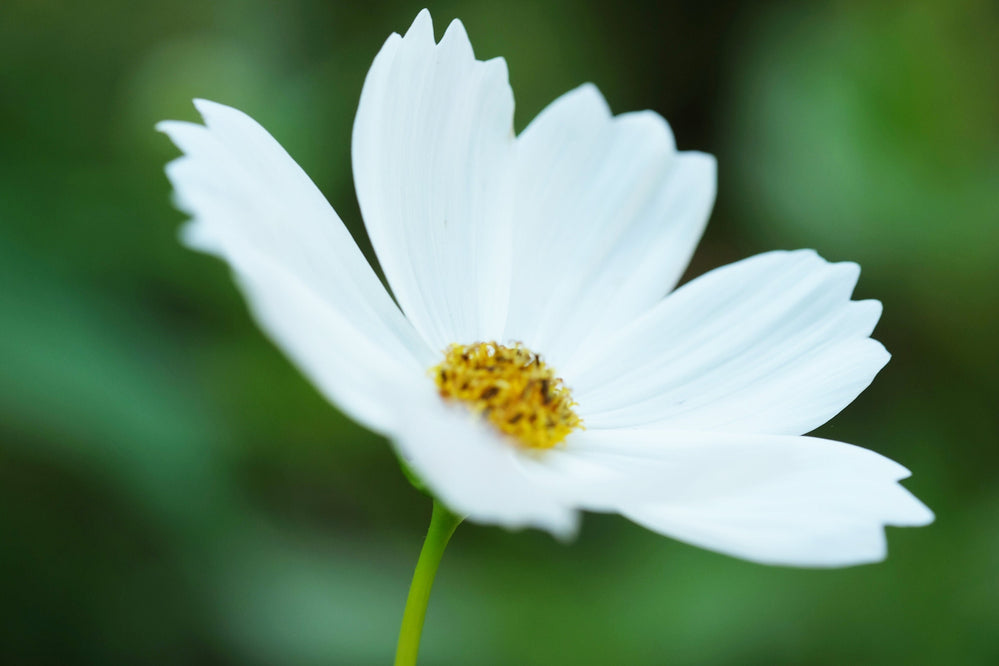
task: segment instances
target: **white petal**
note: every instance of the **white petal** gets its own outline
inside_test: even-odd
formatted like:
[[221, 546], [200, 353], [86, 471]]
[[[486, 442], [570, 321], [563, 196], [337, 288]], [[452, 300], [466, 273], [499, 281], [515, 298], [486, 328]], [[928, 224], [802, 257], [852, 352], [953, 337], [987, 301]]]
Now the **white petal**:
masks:
[[563, 499], [599, 511], [617, 511], [652, 530], [706, 548], [762, 563], [801, 566], [841, 566], [881, 560], [885, 553], [883, 525], [915, 526], [933, 521], [932, 513], [897, 482], [909, 474], [903, 467], [871, 451], [846, 444], [805, 437], [703, 433], [663, 430], [623, 430], [580, 433], [562, 453], [563, 459], [545, 471], [534, 469], [535, 481], [544, 483], [546, 471], [550, 486], [559, 490]]
[[573, 537], [578, 527], [578, 514], [574, 509], [534, 481], [522, 471], [521, 460], [527, 455], [515, 445], [501, 439], [489, 425], [460, 406], [448, 406], [434, 392], [421, 402], [406, 401], [406, 420], [393, 440], [401, 455], [439, 499], [453, 511], [475, 522], [501, 525], [510, 529], [535, 527], [547, 530], [561, 538]]
[[542, 352], [556, 366], [587, 337], [597, 340], [622, 322], [630, 321], [660, 300], [675, 285], [686, 266], [705, 225], [715, 196], [715, 158], [702, 153], [677, 152], [670, 127], [654, 112], [627, 113], [613, 118], [598, 89], [588, 83], [558, 98], [532, 122], [517, 140], [517, 190], [514, 223], [514, 271], [507, 339], [517, 339]]
[[354, 126], [352, 151], [355, 184], [366, 227], [387, 278], [402, 309], [435, 350], [443, 350], [448, 343], [495, 339], [502, 334], [509, 291], [509, 231], [511, 187], [513, 97], [504, 60], [476, 61], [461, 22], [453, 21], [439, 44], [435, 44], [430, 14], [424, 9], [403, 38], [392, 34], [374, 61], [364, 85]]
[[420, 374], [433, 362], [434, 355], [392, 301], [337, 216], [317, 188], [272, 137], [248, 116], [234, 109], [199, 99], [196, 103], [208, 126], [169, 121], [158, 125], [186, 154], [166, 167], [179, 207], [194, 217], [185, 230], [185, 240], [196, 248], [218, 255], [231, 264], [262, 327], [320, 387], [323, 392], [368, 426], [384, 432], [387, 415], [374, 403], [383, 402], [374, 379], [370, 394], [364, 394], [365, 372], [378, 376], [389, 366], [401, 373]]
[[602, 346], [589, 348], [561, 371], [573, 390], [587, 427], [593, 429], [657, 424], [673, 428], [801, 435], [823, 424], [850, 403], [872, 380], [890, 356], [879, 343], [868, 338], [882, 311], [877, 301], [850, 301], [860, 268], [850, 263], [830, 264], [811, 251], [765, 253], [711, 272], [681, 287], [645, 316]]
[[231, 245], [227, 250], [227, 257], [257, 322], [324, 396], [361, 424], [380, 434], [392, 435], [402, 426], [401, 407], [396, 396], [433, 386], [425, 375], [426, 370], [415, 363], [412, 357], [394, 355], [376, 341], [376, 336], [318, 297], [315, 291], [280, 265], [252, 249]]

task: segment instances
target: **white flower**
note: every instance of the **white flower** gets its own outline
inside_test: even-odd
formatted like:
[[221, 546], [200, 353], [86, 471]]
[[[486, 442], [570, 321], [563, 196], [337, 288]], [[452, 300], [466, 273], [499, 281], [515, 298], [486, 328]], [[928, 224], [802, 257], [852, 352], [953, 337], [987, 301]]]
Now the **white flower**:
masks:
[[[404, 37], [393, 33], [376, 57], [364, 85], [353, 131], [353, 172], [366, 228], [398, 305], [382, 286], [335, 212], [303, 171], [265, 130], [237, 109], [198, 100], [206, 126], [170, 121], [158, 125], [186, 154], [167, 166], [179, 206], [193, 217], [183, 235], [187, 243], [228, 261], [257, 321], [327, 398], [360, 423], [386, 436], [437, 497], [468, 519], [515, 528], [534, 525], [564, 537], [576, 531], [580, 510], [619, 513], [652, 530], [700, 546], [762, 563], [837, 567], [885, 557], [884, 525], [922, 525], [933, 520], [930, 511], [898, 484], [908, 470], [876, 453], [852, 445], [801, 436], [831, 419], [863, 390], [890, 357], [870, 336], [882, 310], [879, 302], [849, 300], [860, 269], [853, 263], [829, 264], [812, 251], [770, 252], [719, 268], [673, 291], [704, 228], [715, 194], [715, 160], [707, 154], [677, 151], [667, 122], [651, 111], [612, 116], [596, 88], [586, 84], [555, 100], [517, 137], [512, 130], [513, 100], [504, 60], [477, 61], [461, 22], [453, 21], [437, 45], [429, 13], [422, 11]], [[490, 368], [473, 368], [461, 356], [471, 350], [485, 357], [526, 354], [501, 373], [501, 388], [517, 382], [532, 351], [546, 362], [524, 386], [545, 387], [522, 399], [481, 384]], [[569, 436], [535, 449], [519, 416], [497, 410], [522, 407], [540, 433], [554, 432], [550, 406], [553, 373], [564, 380], [564, 406], [583, 423], [561, 422]], [[460, 390], [471, 376], [479, 384], [469, 403]], [[442, 366], [450, 349], [455, 366]]]

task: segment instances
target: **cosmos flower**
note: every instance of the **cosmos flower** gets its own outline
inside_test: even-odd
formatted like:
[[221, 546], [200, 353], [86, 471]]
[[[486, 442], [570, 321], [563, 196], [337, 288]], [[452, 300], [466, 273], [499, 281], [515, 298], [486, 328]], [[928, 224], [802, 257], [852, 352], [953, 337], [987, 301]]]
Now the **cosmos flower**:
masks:
[[304, 172], [264, 129], [240, 111], [208, 101], [195, 101], [206, 125], [169, 121], [158, 125], [185, 154], [166, 167], [179, 207], [193, 217], [184, 230], [185, 243], [228, 261], [258, 324], [327, 398], [359, 423], [384, 435], [437, 499], [468, 520], [513, 528], [538, 527], [565, 538], [577, 531], [581, 511], [616, 512], [651, 530], [699, 546], [757, 562], [805, 566], [838, 566], [880, 560], [886, 553], [884, 525], [926, 525], [933, 514], [898, 483], [909, 471], [874, 451], [804, 435], [831, 419], [867, 387], [890, 356], [870, 335], [881, 313], [880, 302], [850, 300], [860, 269], [853, 263], [828, 263], [812, 251], [770, 252], [725, 266], [675, 288], [704, 229], [715, 195], [716, 165], [709, 154], [677, 151], [668, 123], [652, 111], [612, 115], [596, 87], [586, 84], [554, 100], [518, 137], [513, 130], [513, 97], [504, 60], [477, 61], [462, 24], [455, 20], [436, 44], [429, 12], [423, 11], [404, 36], [390, 35], [367, 74], [353, 130], [352, 167], [364, 224], [392, 293], [390, 297], [335, 212]]

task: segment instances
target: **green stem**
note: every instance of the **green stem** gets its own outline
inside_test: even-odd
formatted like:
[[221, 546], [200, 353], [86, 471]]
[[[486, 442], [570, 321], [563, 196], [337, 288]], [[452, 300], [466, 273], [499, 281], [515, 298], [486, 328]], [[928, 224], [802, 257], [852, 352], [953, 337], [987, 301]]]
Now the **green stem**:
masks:
[[429, 529], [415, 569], [401, 625], [396, 654], [395, 666], [412, 666], [416, 664], [424, 620], [433, 582], [444, 551], [452, 535], [462, 518], [452, 513], [435, 499]]

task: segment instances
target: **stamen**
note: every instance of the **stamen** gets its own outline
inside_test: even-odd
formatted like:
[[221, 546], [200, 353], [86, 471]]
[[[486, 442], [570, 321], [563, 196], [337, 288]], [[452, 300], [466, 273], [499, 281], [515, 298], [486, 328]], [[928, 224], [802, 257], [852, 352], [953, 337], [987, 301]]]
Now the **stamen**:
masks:
[[468, 345], [451, 344], [445, 351], [445, 361], [431, 369], [442, 398], [449, 400], [459, 400], [475, 412], [486, 418], [498, 429], [525, 447], [550, 449], [565, 439], [571, 431], [584, 427], [573, 409], [576, 405], [562, 379], [555, 376], [554, 371], [536, 354], [518, 342], [508, 347], [493, 341]]

